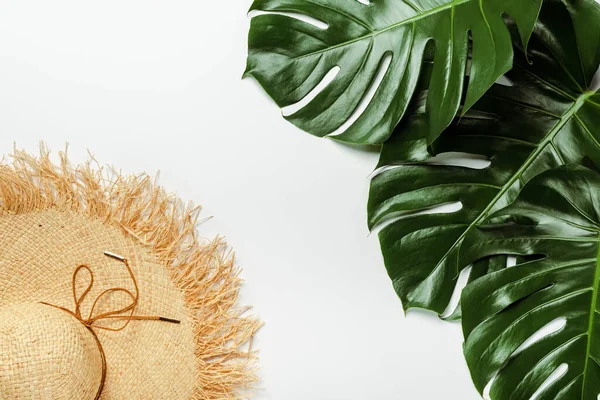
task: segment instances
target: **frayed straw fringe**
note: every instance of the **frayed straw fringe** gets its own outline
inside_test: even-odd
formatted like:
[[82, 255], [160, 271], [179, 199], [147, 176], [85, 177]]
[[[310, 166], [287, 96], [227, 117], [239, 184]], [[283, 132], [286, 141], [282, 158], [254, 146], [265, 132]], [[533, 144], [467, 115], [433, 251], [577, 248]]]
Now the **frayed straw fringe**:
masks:
[[79, 166], [72, 166], [69, 162], [66, 152], [60, 152], [60, 165], [52, 164], [47, 146], [41, 144], [39, 158], [15, 149], [10, 163], [0, 163], [0, 215], [26, 213], [51, 209], [73, 211], [121, 228], [125, 234], [133, 237], [152, 250], [162, 263], [167, 266], [175, 283], [184, 293], [187, 306], [193, 314], [196, 334], [196, 356], [200, 367], [194, 399], [240, 399], [256, 383], [257, 357], [252, 348], [252, 337], [263, 323], [246, 315], [248, 309], [236, 306], [241, 282], [233, 257], [226, 249], [225, 244], [220, 238], [204, 245], [198, 240], [196, 229], [200, 208], [187, 204], [168, 193], [147, 175], [123, 176], [110, 169], [103, 168], [93, 159]]

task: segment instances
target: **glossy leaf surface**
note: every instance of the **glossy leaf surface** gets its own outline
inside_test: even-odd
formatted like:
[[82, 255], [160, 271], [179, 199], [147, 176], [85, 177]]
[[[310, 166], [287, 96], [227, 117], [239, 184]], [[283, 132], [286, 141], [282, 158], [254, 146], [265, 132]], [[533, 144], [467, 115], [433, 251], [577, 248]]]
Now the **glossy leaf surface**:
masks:
[[[539, 175], [528, 183], [514, 203], [492, 216], [492, 221], [496, 218], [513, 223], [488, 226], [474, 231], [466, 238], [461, 259], [466, 263], [479, 257], [497, 254], [512, 254], [531, 257], [536, 259], [485, 276], [470, 284], [463, 292], [463, 328], [466, 339], [465, 353], [475, 385], [481, 393], [495, 375], [490, 394], [494, 400], [529, 400], [535, 393], [538, 400], [597, 400], [600, 390], [600, 238], [600, 176], [598, 172], [579, 166], [563, 166]], [[530, 338], [543, 328], [556, 321], [566, 321], [549, 331], [546, 336]], [[567, 370], [552, 381], [548, 380], [564, 364]], [[548, 386], [540, 391], [545, 381]]]
[[[527, 42], [537, 18], [542, 0], [371, 0], [368, 4], [354, 0], [256, 0], [250, 11], [264, 12], [252, 19], [249, 37], [249, 52], [245, 76], [254, 76], [280, 107], [290, 106], [299, 102], [313, 90], [334, 67], [341, 68], [335, 79], [306, 106], [286, 118], [305, 131], [321, 137], [335, 133], [351, 116], [368, 93], [386, 56], [391, 56], [389, 67], [367, 108], [348, 129], [334, 137], [338, 140], [357, 143], [381, 143], [388, 138], [403, 115], [414, 92], [427, 46], [432, 43], [435, 61], [427, 105], [429, 116], [429, 136], [431, 141], [452, 121], [459, 107], [467, 68], [467, 57], [470, 35], [473, 45], [466, 108], [473, 104], [513, 64], [511, 39], [502, 17], [505, 12], [517, 21], [523, 41]], [[311, 24], [294, 17], [298, 15], [308, 16], [320, 23]]]
[[[455, 121], [431, 147], [427, 147], [428, 119], [422, 107], [416, 109], [416, 114], [409, 123], [401, 125], [393, 136], [383, 147], [380, 164], [384, 171], [373, 178], [368, 208], [370, 227], [384, 226], [379, 235], [387, 270], [405, 308], [418, 307], [442, 313], [451, 298], [459, 271], [458, 253], [465, 236], [483, 222], [487, 216], [511, 202], [524, 183], [543, 171], [567, 163], [581, 163], [588, 159], [600, 166], [600, 95], [587, 90], [600, 62], [600, 5], [592, 1], [568, 0], [546, 0], [529, 47], [529, 63], [525, 58], [523, 48], [515, 54], [515, 68], [507, 74], [514, 86], [494, 85], [474, 107], [470, 113]], [[491, 163], [485, 168], [477, 169], [454, 165], [442, 165], [435, 156], [443, 153], [468, 153]], [[445, 213], [413, 214], [439, 205], [458, 202], [462, 207], [459, 211]]]

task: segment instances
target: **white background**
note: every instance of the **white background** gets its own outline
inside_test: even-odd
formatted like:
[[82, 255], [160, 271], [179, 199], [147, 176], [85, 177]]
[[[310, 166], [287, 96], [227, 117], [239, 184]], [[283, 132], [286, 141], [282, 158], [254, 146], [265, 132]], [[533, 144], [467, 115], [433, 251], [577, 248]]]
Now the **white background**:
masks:
[[440, 322], [434, 315], [411, 311], [406, 319], [383, 266], [376, 235], [370, 236], [365, 223], [369, 175], [376, 164], [377, 153], [366, 153], [300, 132], [286, 121], [254, 81], [240, 79], [245, 65], [249, 1], [116, 1], [91, 2], [55, 1], [2, 1], [0, 11], [0, 153], [7, 154], [16, 146], [35, 152], [41, 139], [57, 152], [68, 142], [72, 161], [85, 160], [88, 148], [103, 163], [115, 165], [127, 173], [161, 171], [161, 183], [181, 197], [204, 205], [204, 216], [215, 216], [201, 227], [203, 236], [225, 235], [236, 251], [246, 282], [242, 297], [266, 323], [254, 343], [260, 348], [262, 387], [256, 399], [381, 399], [449, 399], [472, 400], [480, 398], [472, 386], [462, 355], [460, 325]]

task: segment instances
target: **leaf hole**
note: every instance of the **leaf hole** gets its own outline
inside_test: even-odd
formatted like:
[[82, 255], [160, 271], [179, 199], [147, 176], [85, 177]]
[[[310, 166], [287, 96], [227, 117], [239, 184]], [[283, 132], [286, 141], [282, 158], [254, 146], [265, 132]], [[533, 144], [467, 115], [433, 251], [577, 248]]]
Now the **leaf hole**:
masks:
[[424, 163], [434, 165], [456, 166], [474, 169], [485, 169], [491, 165], [490, 159], [482, 155], [469, 153], [457, 152], [444, 152], [446, 153], [441, 153], [425, 161]]
[[[506, 268], [512, 268], [518, 265], [522, 265], [542, 260], [548, 257], [547, 255], [541, 254], [535, 254], [531, 255], [521, 256], [508, 255], [507, 257]], [[554, 285], [549, 285], [550, 287]]]
[[388, 215], [384, 218], [372, 229], [371, 233], [375, 233], [389, 225], [404, 219], [420, 215], [453, 213], [459, 211], [464, 207], [461, 201], [457, 202], [449, 202], [436, 205], [415, 210], [395, 212]]
[[461, 271], [458, 278], [452, 295], [446, 310], [442, 313], [441, 318], [444, 319], [449, 317], [456, 311], [460, 301], [462, 292], [468, 283], [468, 280], [472, 269], [472, 265], [470, 265]]
[[491, 389], [497, 377], [498, 373], [497, 371], [485, 387], [483, 391], [482, 395], [484, 399], [489, 400], [491, 399], [490, 395]]
[[380, 167], [375, 169], [370, 175], [369, 173], [368, 179], [372, 179], [377, 176], [387, 171], [388, 171], [401, 167], [406, 164], [391, 164], [389, 165], [384, 165]]
[[600, 90], [600, 67], [594, 76], [590, 85], [590, 90], [595, 92], [596, 91]]
[[317, 96], [334, 80], [339, 73], [341, 69], [339, 66], [334, 66], [323, 78], [303, 99], [296, 103], [282, 108], [282, 114], [286, 117], [292, 115], [300, 110], [310, 103]]
[[[454, 166], [475, 169], [485, 169], [491, 165], [491, 160], [485, 156], [471, 153], [455, 152], [446, 152], [444, 153], [440, 153], [422, 162], [424, 164], [433, 165]], [[371, 179], [385, 172], [402, 167], [407, 164], [392, 164], [388, 165], [385, 165], [374, 170], [369, 176]]]
[[[473, 47], [472, 34], [472, 30], [468, 29], [467, 32], [467, 42], [468, 42], [466, 58], [467, 58], [465, 65], [464, 77], [465, 81], [463, 91], [463, 97], [461, 100], [461, 108], [464, 101], [469, 90], [469, 86], [471, 85], [472, 61], [472, 53]], [[435, 59], [435, 54], [434, 57]]]
[[513, 81], [505, 75], [500, 76], [496, 82], [496, 84], [503, 86], [512, 87], [514, 87], [515, 86], [514, 81]]
[[553, 320], [541, 328], [532, 335], [526, 340], [515, 350], [511, 356], [512, 359], [528, 348], [532, 346], [546, 337], [551, 335], [563, 329], [566, 325], [567, 321], [565, 317], [560, 317]]
[[552, 373], [542, 384], [538, 389], [530, 398], [530, 400], [535, 400], [550, 386], [559, 379], [566, 374], [569, 368], [568, 364], [564, 363], [559, 366], [559, 367], [555, 369]]
[[370, 5], [371, 4], [369, 0], [355, 0], [362, 4], [366, 5]]
[[353, 125], [364, 112], [371, 102], [387, 73], [391, 64], [393, 56], [391, 52], [386, 52], [381, 61], [377, 72], [367, 91], [356, 108], [347, 120], [336, 130], [327, 136], [335, 136], [344, 133], [349, 127]]
[[254, 18], [258, 16], [265, 15], [280, 15], [299, 20], [309, 24], [323, 30], [330, 28], [328, 24], [318, 19], [304, 14], [292, 12], [266, 11], [258, 10], [252, 10], [248, 15], [250, 18]]

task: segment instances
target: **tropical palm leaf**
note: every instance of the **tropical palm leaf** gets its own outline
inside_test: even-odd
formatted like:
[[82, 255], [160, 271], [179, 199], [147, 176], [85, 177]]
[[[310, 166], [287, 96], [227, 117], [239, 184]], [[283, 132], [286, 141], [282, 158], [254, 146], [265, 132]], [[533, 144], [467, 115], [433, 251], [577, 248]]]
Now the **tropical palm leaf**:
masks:
[[[461, 256], [462, 263], [496, 254], [514, 254], [534, 258], [511, 268], [489, 274], [470, 284], [463, 292], [463, 327], [466, 340], [465, 353], [476, 388], [481, 392], [495, 375], [490, 394], [494, 400], [530, 400], [535, 394], [536, 400], [597, 400], [600, 393], [600, 184], [598, 172], [579, 166], [563, 166], [539, 175], [526, 185], [515, 202], [491, 217], [491, 223], [497, 218], [513, 223], [488, 226], [471, 232], [465, 240]], [[539, 330], [558, 321], [564, 322], [540, 338]], [[564, 365], [568, 368], [561, 374], [559, 368]]]
[[[387, 270], [405, 308], [418, 307], [443, 313], [453, 292], [459, 270], [458, 253], [464, 237], [484, 221], [488, 215], [510, 203], [525, 182], [545, 170], [567, 163], [581, 163], [587, 158], [600, 165], [600, 94], [587, 90], [600, 62], [600, 6], [593, 1], [571, 0], [546, 0], [529, 47], [529, 60], [522, 46], [516, 53], [514, 69], [507, 74], [514, 86], [494, 85], [474, 107], [470, 113], [455, 121], [432, 146], [428, 148], [429, 123], [422, 106], [416, 110], [412, 119], [398, 128], [398, 132], [384, 145], [379, 165], [385, 170], [373, 179], [368, 207], [370, 228], [385, 224], [379, 235]], [[439, 165], [432, 156], [451, 152], [475, 154], [492, 162], [487, 168], [476, 169], [459, 166]], [[457, 212], [410, 215], [442, 204], [460, 202], [462, 208]]]
[[[496, 80], [511, 67], [513, 51], [510, 36], [502, 18], [507, 13], [518, 23], [523, 43], [527, 42], [539, 12], [542, 0], [323, 0], [256, 0], [250, 11], [267, 12], [252, 19], [249, 35], [249, 52], [245, 76], [254, 76], [280, 107], [297, 104], [314, 89], [334, 67], [341, 68], [334, 80], [307, 105], [286, 118], [302, 129], [321, 137], [334, 133], [348, 121], [368, 93], [387, 56], [391, 57], [389, 68], [365, 111], [342, 133], [334, 137], [339, 140], [357, 143], [380, 143], [387, 139], [405, 111], [416, 86], [424, 55], [430, 43], [433, 47], [435, 61], [427, 104], [429, 115], [429, 137], [431, 141], [452, 121], [459, 107], [467, 69], [467, 58], [470, 36], [473, 48], [465, 110], [470, 107]], [[318, 26], [290, 17], [298, 14], [311, 17], [326, 27]]]

